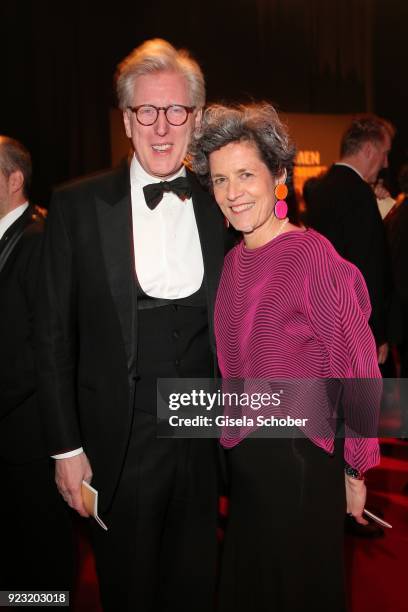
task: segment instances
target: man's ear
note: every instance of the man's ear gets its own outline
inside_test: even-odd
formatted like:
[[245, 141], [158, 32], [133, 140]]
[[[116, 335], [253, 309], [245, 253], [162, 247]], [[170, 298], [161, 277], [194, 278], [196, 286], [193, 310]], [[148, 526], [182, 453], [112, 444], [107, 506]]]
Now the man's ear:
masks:
[[194, 126], [195, 131], [199, 131], [201, 124], [203, 114], [203, 110], [201, 109], [199, 109], [195, 115]]
[[124, 109], [123, 114], [123, 120], [126, 134], [128, 138], [131, 138], [132, 136], [131, 124], [130, 111]]
[[373, 154], [374, 147], [373, 143], [369, 141], [367, 141], [362, 144], [360, 150], [363, 154], [364, 158], [368, 159], [371, 158], [372, 152]]
[[9, 192], [10, 194], [14, 194], [20, 191], [23, 191], [24, 187], [24, 178], [23, 174], [20, 170], [16, 170], [10, 174], [8, 181]]

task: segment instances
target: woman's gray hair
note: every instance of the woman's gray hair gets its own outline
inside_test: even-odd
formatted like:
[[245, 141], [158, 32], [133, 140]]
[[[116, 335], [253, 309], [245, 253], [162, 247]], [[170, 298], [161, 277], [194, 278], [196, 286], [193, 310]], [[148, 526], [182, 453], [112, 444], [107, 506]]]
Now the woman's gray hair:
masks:
[[203, 74], [198, 64], [191, 56], [187, 50], [178, 50], [165, 40], [157, 38], [146, 41], [135, 49], [118, 65], [115, 77], [116, 89], [119, 108], [123, 110], [133, 105], [134, 89], [137, 77], [161, 72], [173, 72], [181, 74], [185, 77], [188, 87], [191, 105], [201, 109], [205, 104], [205, 83]]
[[195, 136], [190, 149], [193, 169], [202, 183], [211, 187], [211, 181], [209, 165], [209, 158], [210, 154], [233, 142], [247, 141], [255, 144], [262, 160], [266, 165], [273, 176], [280, 176], [286, 169], [287, 175], [291, 176], [295, 151], [287, 130], [280, 120], [276, 111], [273, 106], [267, 103], [256, 103], [252, 104], [234, 106], [212, 105], [206, 109], [200, 130]]

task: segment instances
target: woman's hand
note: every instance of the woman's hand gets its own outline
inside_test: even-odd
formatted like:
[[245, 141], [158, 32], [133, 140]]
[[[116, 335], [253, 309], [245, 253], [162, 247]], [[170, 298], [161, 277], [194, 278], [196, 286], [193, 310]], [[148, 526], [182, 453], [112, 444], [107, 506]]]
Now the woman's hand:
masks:
[[347, 512], [353, 516], [357, 522], [363, 525], [367, 525], [368, 521], [363, 516], [363, 512], [366, 500], [366, 486], [363, 480], [358, 480], [345, 474], [345, 486], [346, 492]]

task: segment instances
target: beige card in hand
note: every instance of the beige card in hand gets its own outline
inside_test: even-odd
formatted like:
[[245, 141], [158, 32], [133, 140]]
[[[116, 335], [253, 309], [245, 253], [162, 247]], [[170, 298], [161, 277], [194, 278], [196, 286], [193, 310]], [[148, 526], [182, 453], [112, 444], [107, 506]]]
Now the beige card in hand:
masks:
[[98, 491], [94, 488], [88, 483], [82, 480], [82, 496], [85, 507], [87, 511], [90, 515], [94, 517], [97, 522], [103, 529], [107, 531], [108, 529], [106, 525], [98, 515]]

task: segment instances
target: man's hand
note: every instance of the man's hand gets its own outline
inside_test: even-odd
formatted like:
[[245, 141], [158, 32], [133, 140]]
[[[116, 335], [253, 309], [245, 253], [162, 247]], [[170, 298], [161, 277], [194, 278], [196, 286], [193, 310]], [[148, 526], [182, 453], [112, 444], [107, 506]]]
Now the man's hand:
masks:
[[82, 453], [68, 458], [55, 460], [55, 480], [60, 493], [69, 506], [75, 510], [83, 517], [88, 517], [89, 515], [83, 503], [81, 491], [82, 479], [90, 484], [92, 477], [92, 470], [86, 455], [83, 451]]
[[368, 521], [363, 518], [363, 511], [365, 506], [367, 490], [363, 480], [358, 480], [345, 474], [346, 502], [347, 500], [347, 513], [352, 515], [357, 522], [363, 525], [367, 525]]
[[380, 199], [391, 198], [391, 194], [390, 193], [384, 185], [383, 179], [378, 179], [378, 180], [373, 186], [374, 193], [377, 199], [382, 200]]
[[387, 359], [388, 355], [389, 347], [388, 343], [384, 343], [378, 347], [377, 352], [378, 364], [383, 365]]

